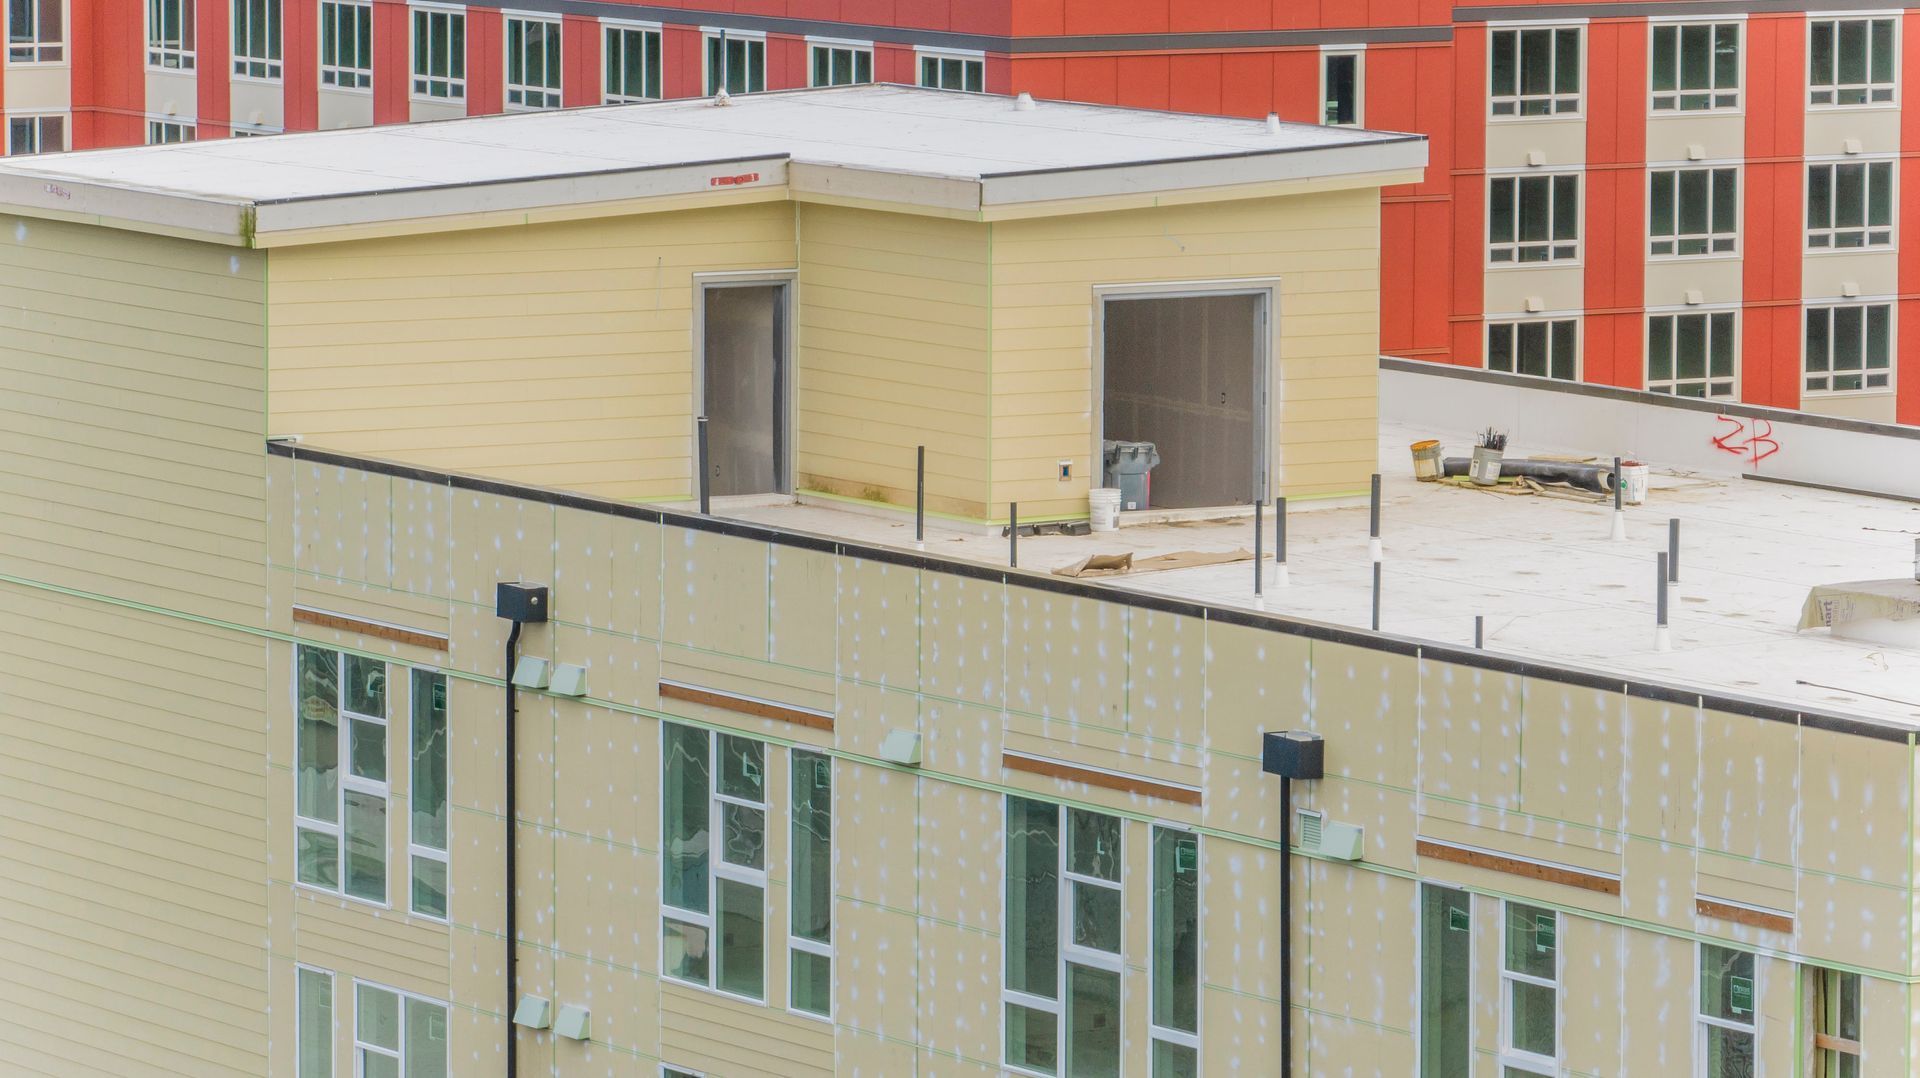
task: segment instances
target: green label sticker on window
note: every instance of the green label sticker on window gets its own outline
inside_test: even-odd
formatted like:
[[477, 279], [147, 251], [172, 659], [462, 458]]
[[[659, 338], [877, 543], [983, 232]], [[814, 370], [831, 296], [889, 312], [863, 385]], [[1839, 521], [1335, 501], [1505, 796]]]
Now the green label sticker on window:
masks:
[[1536, 916], [1535, 923], [1535, 944], [1537, 952], [1544, 953], [1553, 950], [1556, 940], [1556, 917], [1552, 914], [1541, 914]]
[[1753, 1004], [1754, 988], [1752, 979], [1735, 975], [1728, 978], [1728, 991], [1730, 1012], [1735, 1015], [1749, 1014], [1753, 1013]]
[[1179, 844], [1175, 846], [1175, 868], [1177, 873], [1184, 874], [1194, 872], [1197, 867], [1197, 853], [1197, 844]]
[[1470, 913], [1466, 908], [1456, 907], [1450, 907], [1448, 911], [1448, 928], [1453, 931], [1470, 931]]

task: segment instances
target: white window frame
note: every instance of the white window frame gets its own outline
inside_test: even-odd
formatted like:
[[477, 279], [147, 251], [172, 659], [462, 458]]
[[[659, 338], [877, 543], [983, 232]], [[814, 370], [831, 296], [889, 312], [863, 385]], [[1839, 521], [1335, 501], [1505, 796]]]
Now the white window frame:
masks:
[[[443, 671], [427, 667], [400, 667], [407, 671], [407, 761], [408, 795], [406, 799], [407, 837], [407, 909], [410, 915], [427, 920], [444, 923], [450, 920], [452, 900], [452, 876], [450, 860], [453, 759], [451, 748], [452, 726], [451, 685]], [[411, 763], [414, 729], [418, 713], [415, 697], [417, 676], [422, 673], [440, 677], [447, 690], [446, 736], [449, 742], [446, 758], [447, 773], [444, 785], [447, 815], [447, 849], [439, 849], [417, 843], [413, 819], [412, 800], [415, 793]], [[415, 858], [436, 861], [445, 867], [447, 913], [441, 914], [421, 911], [414, 904], [414, 862]]]
[[[1719, 259], [1740, 258], [1742, 246], [1740, 240], [1744, 209], [1745, 187], [1744, 170], [1738, 162], [1718, 162], [1693, 162], [1649, 165], [1647, 173], [1648, 190], [1646, 230], [1648, 258], [1652, 261]], [[1680, 173], [1703, 172], [1708, 174], [1708, 199], [1707, 216], [1710, 231], [1704, 233], [1680, 232]], [[1663, 236], [1654, 234], [1652, 189], [1656, 175], [1673, 173], [1675, 230], [1671, 235]], [[1730, 169], [1734, 174], [1733, 232], [1712, 231], [1715, 210], [1712, 173]], [[1679, 253], [1680, 244], [1688, 240], [1705, 242], [1708, 250], [1696, 253]], [[1671, 242], [1674, 252], [1654, 252], [1653, 245], [1661, 241]], [[1725, 250], [1716, 250], [1715, 246], [1724, 241], [1731, 245]]]
[[[833, 924], [829, 913], [828, 942], [822, 943], [793, 934], [792, 897], [790, 893], [786, 922], [788, 952], [784, 954], [787, 977], [787, 1010], [794, 1015], [815, 1021], [831, 1023], [837, 1007], [837, 993], [829, 991], [828, 1011], [825, 1015], [797, 1008], [793, 1004], [791, 951], [800, 951], [829, 959], [837, 977]], [[835, 759], [828, 751], [802, 745], [789, 746], [787, 753], [789, 791], [786, 830], [788, 837], [788, 876], [790, 888], [797, 888], [797, 875], [793, 868], [798, 856], [791, 840], [793, 828], [792, 794], [793, 754], [797, 752], [808, 753], [825, 761], [829, 769], [829, 822], [832, 827], [838, 822], [832, 810], [831, 798], [837, 797], [839, 776], [835, 772]], [[832, 893], [836, 893], [838, 876], [830, 836], [828, 867], [830, 902]]]
[[299, 972], [304, 971], [320, 974], [326, 978], [330, 1014], [335, 1015], [326, 1032], [329, 1058], [333, 1056], [334, 1035], [338, 1020], [337, 978], [333, 971], [305, 963], [296, 963], [294, 1011], [295, 1015], [294, 1065], [296, 1078], [331, 1078], [331, 1076], [310, 1076], [298, 1073], [304, 1041], [305, 1028], [301, 1024], [302, 1013], [299, 996]]
[[[9, 156], [22, 155], [32, 155], [63, 152], [68, 148], [70, 132], [66, 114], [61, 112], [16, 112], [9, 111], [5, 113], [7, 124], [5, 153]], [[24, 149], [16, 145], [14, 138], [14, 124], [25, 120], [31, 124], [31, 137], [32, 147]], [[49, 121], [58, 122], [60, 144], [51, 148], [47, 147]]]
[[[953, 92], [985, 93], [986, 53], [981, 51], [934, 48], [917, 48], [915, 52], [915, 84], [921, 88], [944, 89]], [[950, 87], [926, 82], [924, 78], [924, 67], [927, 60], [933, 60], [940, 64], [940, 70], [944, 73], [946, 63], [953, 62], [960, 64], [962, 86]], [[966, 75], [967, 64], [978, 63], [980, 72], [980, 90], [966, 89]]]
[[[1153, 938], [1152, 886], [1154, 881], [1153, 850], [1154, 831], [1161, 830], [1192, 835], [1195, 841], [1197, 863], [1195, 869], [1198, 874], [1204, 861], [1204, 838], [1188, 825], [1157, 819], [1148, 824], [1148, 860], [1149, 893], [1147, 915], [1149, 919], [1148, 940], [1147, 1010], [1149, 1035], [1149, 1057], [1151, 1061], [1154, 1042], [1164, 1042], [1190, 1049], [1194, 1054], [1200, 1073], [1205, 1074], [1202, 1034], [1205, 1028], [1204, 946], [1205, 942], [1204, 907], [1197, 913], [1195, 931], [1196, 973], [1200, 983], [1196, 984], [1195, 1026], [1199, 1032], [1192, 1033], [1163, 1026], [1152, 1021], [1155, 1011], [1153, 963], [1158, 941]], [[1123, 881], [1125, 876], [1125, 857], [1121, 862]], [[1123, 818], [1123, 845], [1125, 823]]]
[[[1563, 937], [1564, 914], [1559, 910], [1531, 903], [1502, 899], [1500, 909], [1500, 1003], [1500, 1033], [1498, 1062], [1501, 1067], [1550, 1078], [1560, 1074], [1560, 1058], [1564, 1053], [1564, 993], [1565, 949], [1559, 945]], [[1507, 949], [1511, 941], [1508, 928], [1510, 907], [1516, 905], [1551, 912], [1555, 920], [1555, 973], [1551, 981], [1510, 970]], [[1509, 986], [1516, 983], [1551, 989], [1554, 993], [1555, 1041], [1556, 1054], [1552, 1059], [1513, 1047], [1512, 993]]]
[[[1707, 1063], [1706, 1039], [1709, 1026], [1749, 1034], [1753, 1040], [1757, 1073], [1764, 1073], [1761, 1034], [1762, 968], [1759, 954], [1734, 945], [1696, 941], [1693, 962], [1692, 1001], [1695, 1020], [1693, 1036], [1694, 1074], [1697, 1078], [1707, 1078]], [[1752, 955], [1754, 960], [1753, 991], [1753, 1020], [1750, 1025], [1702, 1014], [1702, 971], [1704, 951], [1708, 946]], [[1811, 1034], [1809, 1030], [1808, 1039], [1810, 1047]]]
[[[612, 20], [601, 20], [601, 78], [602, 98], [605, 103], [634, 103], [662, 99], [664, 95], [664, 69], [666, 64], [663, 25], [657, 22], [643, 22]], [[660, 88], [660, 94], [652, 96], [638, 96], [615, 93], [608, 88], [615, 63], [613, 50], [609, 46], [614, 34], [638, 33], [652, 37], [655, 55], [659, 57], [658, 70], [641, 72], [641, 81], [643, 88], [650, 82]]]
[[[1499, 122], [1541, 121], [1584, 118], [1589, 76], [1587, 19], [1574, 19], [1545, 22], [1491, 22], [1487, 24], [1487, 57], [1484, 84], [1487, 88], [1489, 120]], [[1580, 70], [1577, 89], [1571, 94], [1554, 91], [1543, 94], [1528, 94], [1520, 91], [1518, 80], [1523, 61], [1520, 49], [1520, 35], [1530, 30], [1556, 32], [1570, 30], [1577, 32], [1579, 44]], [[1497, 93], [1493, 84], [1494, 42], [1495, 35], [1515, 33], [1515, 92], [1510, 94]], [[1526, 103], [1545, 100], [1549, 109], [1544, 113], [1526, 113]], [[1557, 39], [1551, 61], [1554, 67], [1549, 82], [1557, 83]], [[1560, 107], [1571, 96], [1573, 105], [1567, 108]], [[1511, 104], [1511, 111], [1501, 111], [1502, 104]]]
[[[1838, 217], [1838, 168], [1856, 165], [1863, 168], [1863, 220], [1871, 207], [1873, 187], [1873, 165], [1884, 164], [1888, 166], [1889, 184], [1889, 223], [1884, 226], [1865, 225], [1859, 226], [1816, 228], [1805, 226], [1803, 232], [1804, 249], [1808, 254], [1847, 253], [1896, 250], [1900, 217], [1900, 160], [1895, 156], [1875, 156], [1851, 155], [1841, 158], [1824, 157], [1807, 159], [1803, 186], [1803, 211], [1801, 220], [1806, 222], [1813, 198], [1811, 176], [1813, 168], [1825, 168], [1834, 170], [1827, 184], [1833, 211], [1830, 220]], [[1861, 233], [1862, 243], [1854, 246], [1840, 246], [1837, 242], [1842, 234]], [[1871, 241], [1872, 234], [1885, 228], [1886, 241], [1877, 243]], [[1826, 239], [1826, 244], [1815, 243], [1817, 237]]]
[[[874, 42], [822, 37], [807, 37], [808, 86], [815, 87], [872, 84], [875, 80], [876, 60]], [[854, 77], [850, 83], [820, 82], [815, 78], [817, 58], [821, 52], [831, 53], [842, 52], [849, 54]], [[866, 59], [868, 77], [864, 81], [859, 79], [859, 60], [863, 55]]]
[[[176, 117], [151, 117], [147, 117], [147, 134], [146, 145], [170, 145], [196, 141], [197, 126], [192, 120], [182, 120]], [[165, 135], [177, 131], [182, 137], [177, 138], [155, 137]]]
[[[1886, 9], [1874, 11], [1813, 12], [1808, 15], [1807, 32], [1808, 107], [1810, 111], [1860, 109], [1898, 109], [1901, 103], [1901, 70], [1905, 17], [1901, 9]], [[1847, 22], [1868, 23], [1868, 81], [1861, 83], [1842, 83], [1838, 81], [1838, 25]], [[1821, 23], [1834, 24], [1836, 64], [1833, 83], [1815, 83], [1811, 70], [1813, 27]], [[1876, 82], [1871, 79], [1872, 59], [1871, 23], [1878, 20], [1892, 20], [1894, 55], [1891, 64], [1893, 79], [1888, 82]], [[1843, 91], [1856, 88], [1862, 90], [1867, 98], [1864, 102], [1840, 104], [1837, 99]], [[1886, 100], [1874, 100], [1875, 94], [1885, 90]], [[1824, 93], [1830, 98], [1825, 101], [1818, 100]]]
[[[337, 740], [335, 819], [332, 823], [299, 814], [297, 747], [295, 765], [294, 817], [296, 825], [293, 879], [296, 887], [380, 908], [391, 908], [393, 861], [391, 845], [392, 804], [391, 785], [393, 751], [392, 728], [389, 719], [347, 710], [346, 651], [317, 644], [296, 643], [291, 681], [297, 741], [300, 681], [299, 654], [303, 648], [331, 654], [335, 657]], [[386, 850], [385, 893], [379, 901], [352, 894], [347, 887], [346, 799], [349, 792], [378, 796], [385, 802], [387, 826], [381, 839]], [[330, 835], [335, 839], [337, 888], [331, 889], [299, 880], [298, 833], [301, 829]], [[354, 720], [382, 726], [387, 782], [378, 782], [351, 774], [352, 728]], [[386, 711], [393, 711], [393, 671], [410, 669], [383, 658], [374, 658], [384, 667]], [[273, 132], [249, 131], [237, 126], [233, 130], [234, 138]]]
[[[232, 78], [236, 80], [277, 82], [282, 78], [285, 46], [285, 5], [283, 0], [231, 0], [229, 7], [229, 36], [234, 45], [231, 56]], [[250, 17], [244, 18], [254, 3], [260, 3], [262, 16], [268, 24], [267, 38], [271, 55], [259, 56], [243, 53], [239, 47], [243, 26], [250, 25]]]
[[[1420, 1047], [1423, 1043], [1424, 981], [1422, 970], [1426, 945], [1419, 904], [1425, 887], [1436, 886], [1465, 895], [1468, 902], [1468, 983], [1476, 993], [1479, 982], [1479, 962], [1480, 948], [1472, 939], [1479, 918], [1476, 914], [1476, 902], [1481, 896], [1459, 884], [1422, 876], [1415, 880], [1414, 961], [1413, 1020], [1411, 1024], [1416, 1069], [1420, 1064]], [[1477, 1053], [1480, 1008], [1477, 1004], [1467, 1007], [1467, 1041], [1470, 1048], [1470, 1058]]]
[[[1579, 384], [1583, 381], [1584, 335], [1584, 320], [1579, 312], [1553, 312], [1509, 316], [1489, 315], [1485, 320], [1483, 342], [1483, 368], [1489, 371], [1567, 384]], [[1548, 374], [1534, 375], [1519, 370], [1518, 354], [1519, 326], [1525, 324], [1541, 324], [1547, 326]], [[1564, 379], [1553, 376], [1553, 339], [1552, 326], [1556, 323], [1572, 323], [1574, 327], [1573, 372], [1570, 378]], [[1491, 366], [1491, 342], [1496, 327], [1514, 326], [1515, 370], [1501, 371]]]
[[70, 18], [65, 0], [55, 0], [60, 11], [61, 33], [50, 39], [41, 37], [41, 15], [40, 0], [29, 0], [29, 9], [32, 13], [33, 35], [30, 39], [16, 42], [13, 35], [12, 4], [8, 4], [7, 24], [8, 38], [7, 62], [11, 66], [28, 66], [61, 64], [65, 62], [67, 30]]
[[[1494, 269], [1516, 268], [1533, 269], [1551, 266], [1577, 266], [1583, 263], [1584, 249], [1586, 177], [1584, 170], [1554, 170], [1526, 169], [1488, 173], [1486, 191], [1486, 212], [1488, 233], [1491, 229], [1496, 182], [1514, 180], [1513, 217], [1516, 227], [1516, 238], [1512, 241], [1494, 241], [1489, 233], [1485, 238], [1487, 267]], [[1548, 209], [1549, 239], [1541, 241], [1519, 239], [1517, 231], [1521, 215], [1520, 208], [1526, 179], [1545, 178], [1548, 182], [1549, 204]], [[1555, 180], [1568, 176], [1575, 177], [1574, 210], [1574, 237], [1570, 240], [1551, 239], [1557, 200]], [[1526, 250], [1543, 247], [1548, 253], [1547, 259], [1524, 260], [1520, 257]], [[1554, 248], [1569, 246], [1574, 249], [1570, 255], [1554, 257]], [[1513, 256], [1506, 260], [1495, 259], [1495, 253], [1505, 250]]]
[[[1803, 306], [1800, 363], [1802, 395], [1814, 397], [1845, 397], [1881, 395], [1895, 392], [1898, 366], [1899, 302], [1895, 296], [1835, 300], [1809, 301]], [[1862, 376], [1863, 384], [1859, 389], [1831, 389], [1833, 377], [1840, 372], [1832, 365], [1835, 348], [1833, 312], [1848, 308], [1859, 309], [1862, 313], [1860, 345], [1863, 365], [1856, 371]], [[1888, 324], [1888, 365], [1883, 372], [1865, 366], [1867, 311], [1871, 308], [1886, 308]], [[1807, 368], [1807, 330], [1818, 312], [1828, 319], [1828, 364], [1824, 373], [1817, 373]], [[1864, 385], [1867, 375], [1884, 372], [1886, 384], [1882, 386]], [[1827, 388], [1809, 388], [1807, 382], [1815, 378], [1827, 379]]]
[[[744, 732], [672, 722], [675, 726], [702, 731], [705, 735], [708, 774], [707, 807], [708, 863], [706, 911], [697, 912], [666, 904], [663, 890], [659, 909], [663, 924], [667, 918], [701, 927], [707, 932], [709, 964], [706, 984], [675, 976], [667, 970], [665, 949], [661, 947], [661, 979], [757, 1006], [765, 1006], [769, 1000], [739, 994], [720, 987], [720, 949], [717, 930], [719, 881], [723, 879], [754, 886], [760, 890], [762, 910], [761, 983], [764, 994], [768, 986], [767, 968], [770, 958], [767, 906], [768, 872], [764, 862], [773, 855], [773, 815], [767, 802], [756, 803], [720, 792], [720, 738], [728, 735], [761, 745], [763, 770], [770, 750], [778, 747]], [[725, 840], [723, 806], [728, 804], [762, 811], [764, 865], [758, 870], [725, 861], [723, 849]], [[667, 722], [660, 722], [659, 753], [664, 768]], [[770, 792], [770, 777], [762, 775], [763, 796]]]
[[[406, 1004], [410, 1000], [440, 1008], [449, 1027], [447, 1064], [441, 1073], [451, 1073], [452, 1040], [451, 1035], [451, 1007], [447, 1002], [356, 977], [352, 981], [353, 991], [350, 1003], [353, 1020], [353, 1045], [352, 1074], [359, 1078], [365, 1074], [360, 1065], [363, 1050], [395, 1060], [395, 1069], [401, 1078], [412, 1078], [408, 1066], [408, 1051], [409, 1028], [406, 1018]], [[397, 1052], [364, 1042], [360, 1035], [358, 997], [362, 988], [389, 993], [397, 997], [399, 1010]]]
[[[319, 69], [321, 89], [371, 92], [373, 56], [373, 6], [366, 0], [320, 0], [318, 33], [322, 55]], [[335, 15], [335, 61], [341, 59], [344, 51], [348, 58], [357, 59], [358, 45], [357, 35], [352, 45], [343, 48], [340, 21], [350, 25], [364, 19], [368, 29], [366, 63], [364, 67], [338, 63], [327, 63], [325, 47], [329, 13]], [[353, 12], [352, 17], [342, 20], [341, 16], [347, 12]]]
[[[412, 3], [408, 11], [408, 59], [410, 100], [443, 104], [465, 101], [467, 80], [465, 75], [467, 42], [466, 35], [467, 10], [464, 6], [427, 3]], [[449, 73], [457, 58], [461, 75], [433, 75], [415, 69], [415, 59], [418, 53], [423, 14], [426, 25], [430, 65], [434, 45], [440, 43], [440, 36], [450, 36], [454, 20], [459, 20], [461, 31], [461, 48], [456, 52], [448, 42]], [[444, 35], [434, 35], [435, 16], [444, 17]], [[449, 92], [438, 95], [431, 93], [431, 87], [444, 84]]]
[[[1707, 391], [1704, 396], [1689, 399], [1736, 401], [1740, 399], [1743, 365], [1741, 351], [1744, 329], [1740, 303], [1654, 307], [1647, 310], [1642, 329], [1642, 339], [1646, 344], [1643, 375], [1645, 391], [1681, 396], [1677, 387], [1684, 382], [1703, 382]], [[1656, 383], [1652, 376], [1651, 323], [1655, 318], [1674, 318], [1686, 316], [1708, 316], [1705, 361], [1707, 373], [1700, 378], [1683, 378], [1679, 376], [1677, 320], [1673, 337], [1674, 350], [1671, 376]], [[1716, 377], [1711, 372], [1713, 333], [1711, 315], [1731, 313], [1733, 371], [1730, 377]], [[1726, 385], [1726, 393], [1713, 393], [1716, 382]]]
[[[1361, 128], [1365, 126], [1366, 45], [1353, 45], [1323, 45], [1320, 50], [1319, 69], [1319, 80], [1320, 122], [1326, 126]], [[1350, 123], [1338, 124], [1327, 118], [1329, 99], [1328, 64], [1330, 60], [1339, 57], [1351, 57], [1354, 61], [1354, 119]]]
[[[1730, 14], [1711, 18], [1680, 16], [1656, 16], [1649, 19], [1648, 52], [1648, 81], [1650, 114], [1655, 117], [1678, 116], [1701, 113], [1740, 114], [1744, 109], [1747, 74], [1747, 18], [1745, 14]], [[1722, 26], [1734, 26], [1738, 50], [1735, 75], [1737, 82], [1730, 90], [1714, 85], [1706, 90], [1680, 88], [1680, 73], [1686, 67], [1682, 41], [1687, 28], [1707, 27], [1710, 31], [1710, 42]], [[1663, 29], [1675, 35], [1675, 88], [1671, 90], [1654, 90], [1655, 39]], [[1703, 95], [1709, 104], [1704, 108], [1684, 108], [1686, 97]], [[1715, 79], [1711, 53], [1709, 59], [1709, 79]], [[1730, 92], [1732, 102], [1721, 103]]]
[[[195, 0], [145, 0], [145, 63], [148, 70], [190, 72], [195, 69], [197, 16]], [[181, 40], [177, 42], [166, 40], [159, 31], [157, 23], [164, 24], [166, 10], [169, 6], [180, 14], [177, 22], [181, 30]]]
[[[543, 111], [561, 108], [564, 100], [563, 90], [565, 77], [563, 20], [546, 14], [522, 11], [503, 10], [501, 27], [503, 103], [505, 111]], [[520, 58], [523, 77], [529, 68], [526, 29], [535, 26], [541, 27], [558, 60], [554, 68], [558, 81], [550, 86], [544, 83], [514, 82], [511, 78], [513, 63], [513, 30], [515, 22], [522, 25], [522, 54]]]
[[[727, 76], [731, 74], [731, 63], [725, 62], [725, 72], [716, 72], [713, 67], [713, 44], [719, 41], [723, 60], [729, 44], [737, 41], [743, 43], [743, 55], [748, 59], [749, 69], [742, 94], [765, 92], [767, 88], [767, 40], [765, 32], [707, 27], [702, 27], [701, 55], [703, 96], [713, 96], [726, 87]], [[752, 85], [751, 59], [755, 42], [760, 45], [760, 88], [756, 90]]]

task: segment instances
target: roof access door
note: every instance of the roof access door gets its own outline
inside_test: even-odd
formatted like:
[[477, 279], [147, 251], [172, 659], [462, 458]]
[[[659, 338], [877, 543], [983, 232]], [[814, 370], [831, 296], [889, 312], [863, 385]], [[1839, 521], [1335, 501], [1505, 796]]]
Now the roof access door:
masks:
[[700, 411], [708, 418], [708, 478], [713, 496], [788, 493], [788, 364], [787, 324], [789, 280], [753, 280], [703, 281], [700, 286]]

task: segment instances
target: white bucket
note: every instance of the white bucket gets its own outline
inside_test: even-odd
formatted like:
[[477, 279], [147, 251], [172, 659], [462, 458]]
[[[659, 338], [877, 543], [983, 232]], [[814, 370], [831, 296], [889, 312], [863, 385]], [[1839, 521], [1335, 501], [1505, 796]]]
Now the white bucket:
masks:
[[1639, 505], [1644, 503], [1648, 492], [1649, 472], [1648, 466], [1641, 464], [1622, 464], [1621, 469], [1622, 498], [1625, 504]]
[[1121, 504], [1121, 491], [1116, 488], [1094, 488], [1089, 491], [1090, 529], [1096, 532], [1113, 531], [1117, 529], [1118, 520]]

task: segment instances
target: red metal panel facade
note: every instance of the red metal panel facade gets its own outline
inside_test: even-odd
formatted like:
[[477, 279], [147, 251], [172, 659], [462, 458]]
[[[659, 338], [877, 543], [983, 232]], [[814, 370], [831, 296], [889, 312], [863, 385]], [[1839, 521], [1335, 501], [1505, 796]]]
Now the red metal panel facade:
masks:
[[1644, 387], [1644, 314], [1648, 239], [1645, 224], [1647, 207], [1648, 27], [1644, 19], [1596, 20], [1588, 27], [1589, 81], [1587, 99], [1584, 381], [1636, 389]]
[[1770, 79], [1750, 78], [1747, 90], [1745, 204], [1741, 238], [1745, 249], [1740, 382], [1744, 401], [1794, 409], [1800, 402], [1801, 307], [1804, 240], [1805, 110], [1807, 98], [1806, 19], [1797, 15], [1753, 15], [1747, 25], [1749, 71], [1771, 72]]

